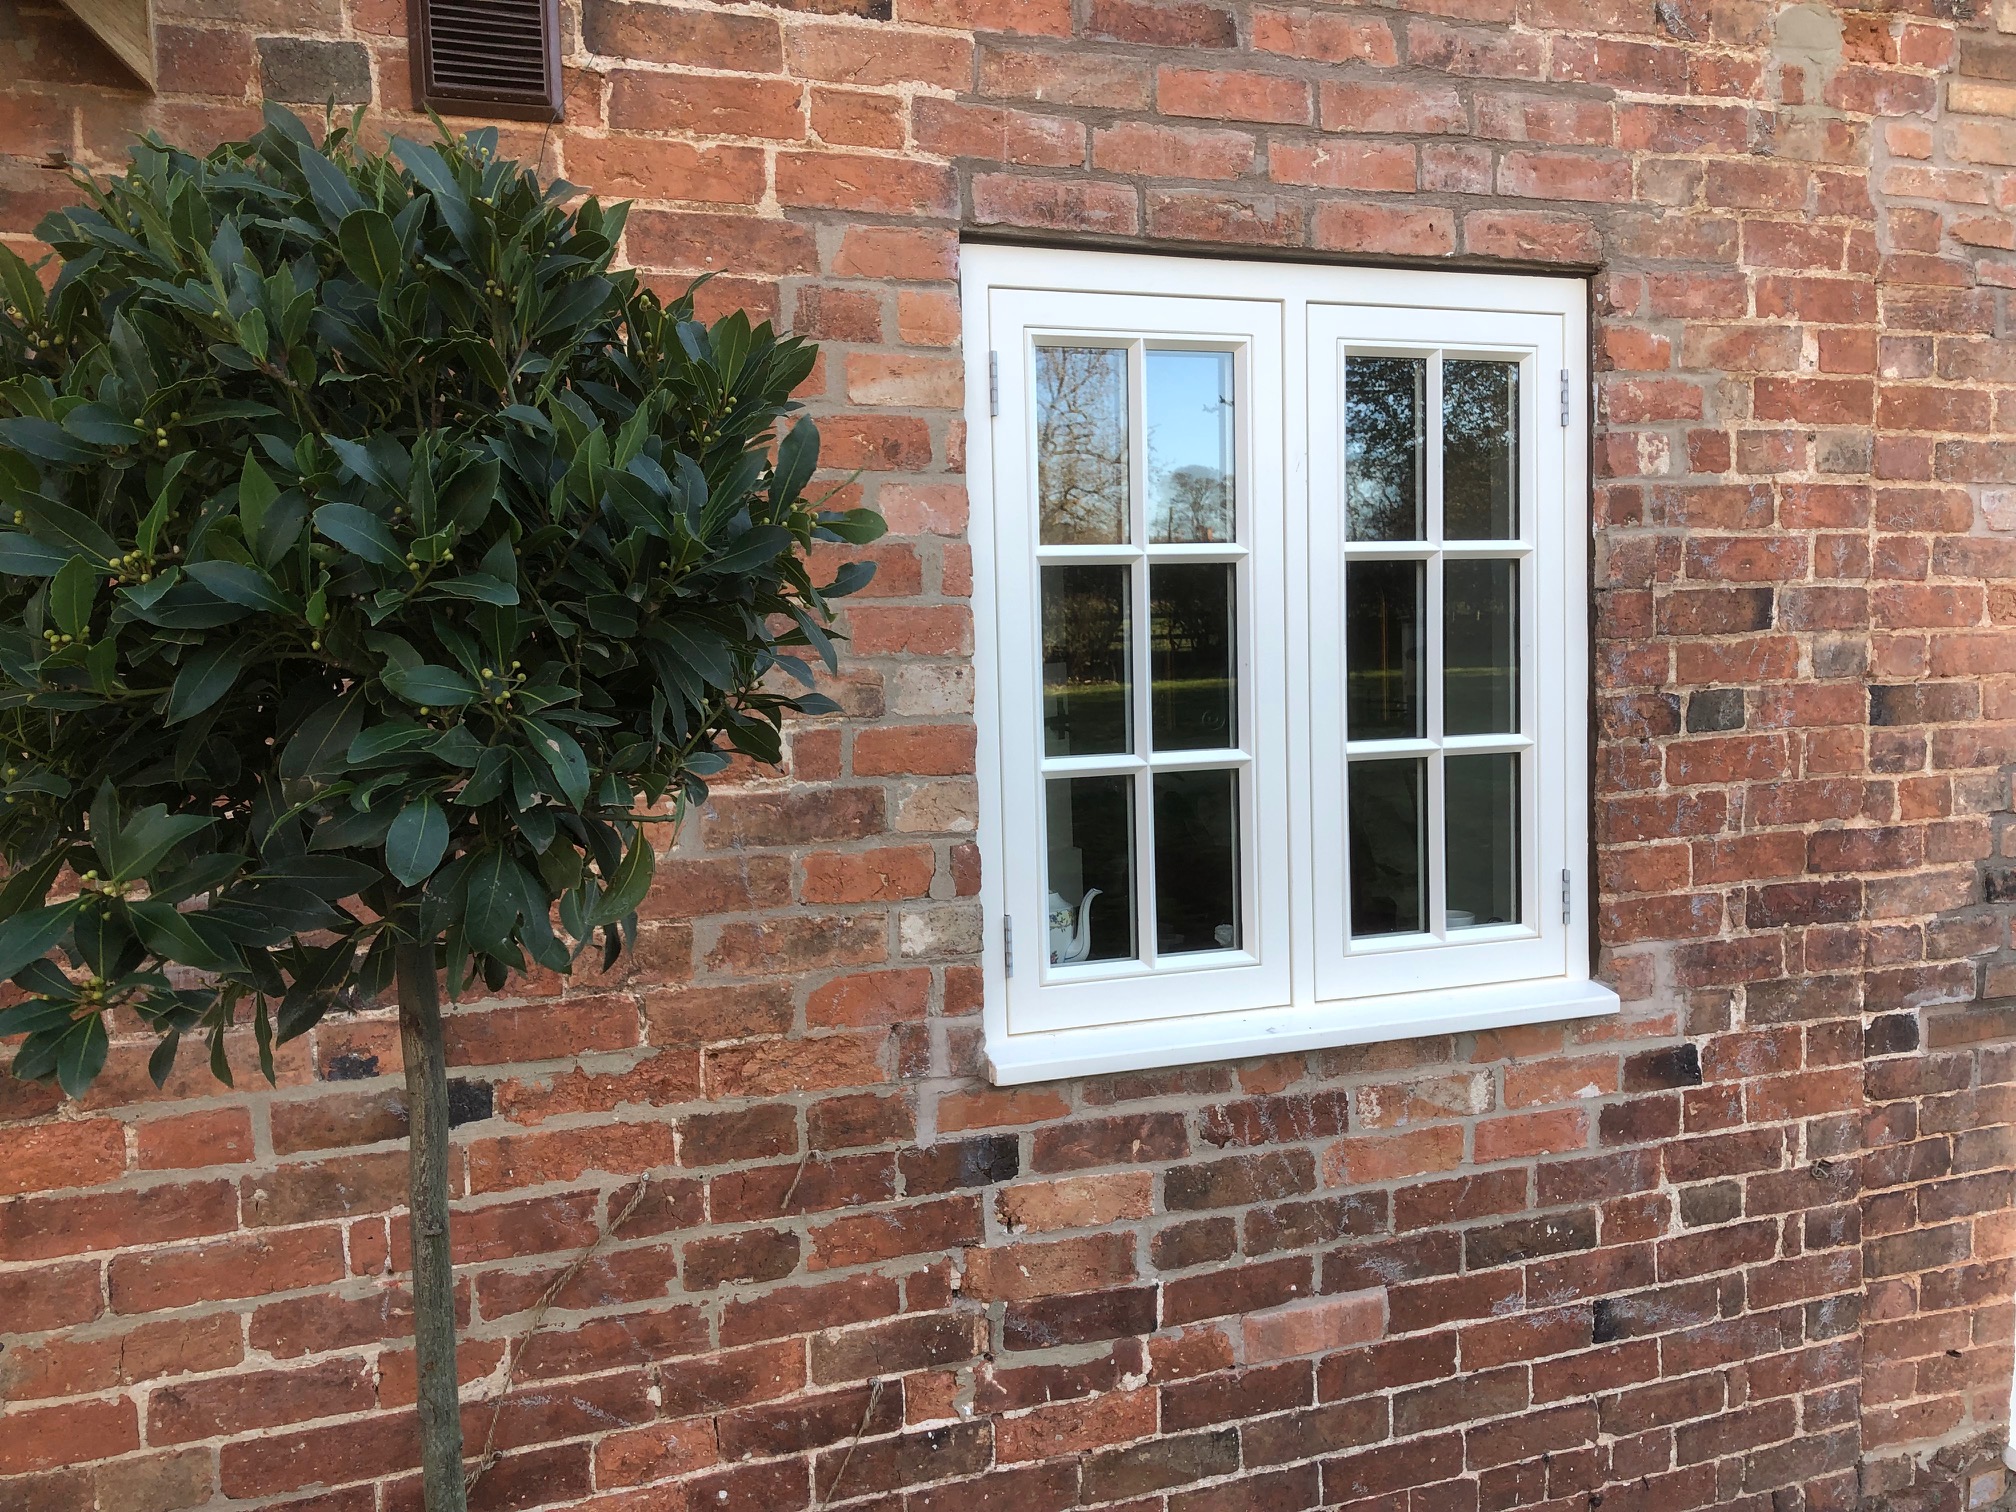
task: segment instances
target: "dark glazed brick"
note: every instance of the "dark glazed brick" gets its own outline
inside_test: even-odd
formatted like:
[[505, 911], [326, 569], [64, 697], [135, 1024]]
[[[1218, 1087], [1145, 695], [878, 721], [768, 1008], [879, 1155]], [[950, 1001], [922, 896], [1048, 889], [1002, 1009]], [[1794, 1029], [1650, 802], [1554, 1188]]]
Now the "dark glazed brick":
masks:
[[1387, 1400], [1377, 1396], [1339, 1402], [1246, 1423], [1240, 1430], [1246, 1466], [1258, 1467], [1312, 1458], [1327, 1452], [1378, 1442], [1388, 1434]]
[[1686, 1187], [1681, 1190], [1679, 1207], [1682, 1223], [1689, 1227], [1703, 1227], [1727, 1222], [1742, 1215], [1742, 1190], [1737, 1182], [1725, 1181]]
[[1292, 1257], [1169, 1281], [1164, 1288], [1164, 1321], [1170, 1325], [1252, 1311], [1284, 1304], [1313, 1293], [1312, 1261], [1306, 1257]]
[[1222, 1373], [1161, 1388], [1161, 1431], [1170, 1433], [1212, 1426], [1310, 1405], [1314, 1399], [1313, 1373], [1309, 1361], [1301, 1360], [1239, 1371]]
[[1163, 1179], [1166, 1208], [1174, 1211], [1245, 1205], [1313, 1192], [1316, 1184], [1315, 1164], [1312, 1152], [1296, 1149], [1183, 1165], [1167, 1171]]
[[1049, 1174], [1112, 1164], [1164, 1162], [1179, 1159], [1189, 1153], [1183, 1118], [1176, 1113], [1135, 1115], [1083, 1121], [1041, 1129], [1036, 1133], [1032, 1169]]
[[722, 1414], [717, 1420], [717, 1434], [722, 1454], [731, 1459], [762, 1457], [796, 1453], [846, 1440], [860, 1431], [872, 1435], [894, 1432], [904, 1425], [904, 1393], [902, 1380], [896, 1379]]
[[488, 1119], [494, 1115], [494, 1089], [489, 1081], [457, 1078], [448, 1083], [448, 1108], [450, 1128]]
[[826, 1449], [817, 1456], [814, 1479], [822, 1501], [834, 1501], [941, 1480], [974, 1475], [985, 1469], [991, 1457], [993, 1423], [984, 1420], [934, 1428], [875, 1441], [855, 1442]]
[[1669, 1089], [1702, 1085], [1703, 1077], [1699, 1047], [1691, 1042], [1677, 1046], [1642, 1052], [1629, 1057], [1624, 1061], [1623, 1088], [1628, 1092]]
[[1151, 1240], [1151, 1260], [1158, 1270], [1177, 1270], [1228, 1259], [1238, 1251], [1238, 1233], [1236, 1221], [1227, 1215], [1173, 1224], [1155, 1233]]
[[1878, 685], [1869, 687], [1869, 717], [1871, 725], [1894, 726], [1960, 722], [1977, 718], [1980, 712], [1980, 689], [1971, 683], [1933, 683], [1928, 684]]
[[1863, 1052], [1866, 1057], [1877, 1057], [1906, 1053], [1917, 1050], [1921, 1041], [1917, 1015], [1910, 1013], [1897, 1013], [1880, 1016], [1869, 1021], [1863, 1030]]
[[937, 1366], [960, 1364], [970, 1360], [976, 1351], [976, 1317], [965, 1314], [932, 1314], [897, 1318], [842, 1332], [815, 1335], [811, 1342], [812, 1380], [824, 1384], [861, 1380]]
[[1525, 1219], [1467, 1231], [1464, 1237], [1466, 1270], [1477, 1270], [1593, 1248], [1597, 1241], [1596, 1219], [1593, 1210]]
[[369, 104], [373, 98], [369, 51], [361, 43], [286, 37], [261, 37], [257, 39], [264, 92], [269, 99], [296, 104], [321, 105], [333, 99], [336, 104]]
[[1059, 1296], [1008, 1305], [1003, 1323], [1003, 1347], [1013, 1350], [1035, 1350], [1153, 1333], [1156, 1326], [1156, 1293], [1154, 1287], [1138, 1287]]
[[1742, 688], [1716, 688], [1696, 691], [1687, 699], [1686, 728], [1689, 733], [1719, 732], [1741, 729], [1745, 723], [1745, 694]]
[[1019, 1139], [1010, 1135], [996, 1135], [939, 1144], [928, 1148], [903, 1152], [899, 1162], [909, 1196], [994, 1184], [1014, 1179], [1020, 1172]]
[[1106, 1452], [1089, 1457], [1082, 1470], [1082, 1499], [1089, 1504], [1140, 1496], [1205, 1479], [1231, 1474], [1240, 1468], [1239, 1432], [1226, 1429], [1212, 1432], [1160, 1438], [1130, 1448]]

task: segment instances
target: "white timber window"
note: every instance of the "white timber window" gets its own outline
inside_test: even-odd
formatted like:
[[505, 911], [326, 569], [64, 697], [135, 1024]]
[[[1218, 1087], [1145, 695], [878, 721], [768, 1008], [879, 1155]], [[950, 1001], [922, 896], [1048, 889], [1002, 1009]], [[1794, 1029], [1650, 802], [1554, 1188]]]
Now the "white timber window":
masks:
[[1586, 286], [1574, 279], [1330, 267], [968, 245], [963, 254], [976, 610], [989, 1073], [1009, 1083], [1614, 1012], [1616, 996], [1590, 979], [1587, 901], [1588, 575]]

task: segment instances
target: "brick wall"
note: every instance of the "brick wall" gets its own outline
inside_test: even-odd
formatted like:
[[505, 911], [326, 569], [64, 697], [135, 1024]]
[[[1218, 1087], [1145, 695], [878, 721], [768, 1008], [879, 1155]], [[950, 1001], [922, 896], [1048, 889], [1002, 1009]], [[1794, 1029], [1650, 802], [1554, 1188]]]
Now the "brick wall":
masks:
[[[637, 201], [627, 255], [671, 284], [713, 269], [712, 305], [744, 304], [827, 343], [812, 389], [834, 464], [893, 521], [872, 597], [854, 601], [842, 717], [797, 728], [786, 773], [743, 772], [665, 858], [635, 956], [613, 979], [541, 980], [453, 1019], [469, 1439], [497, 1450], [476, 1504], [644, 1512], [855, 1504], [905, 1512], [1671, 1509], [1962, 1509], [1999, 1499], [2016, 1282], [2016, 964], [2010, 778], [2016, 727], [2016, 35], [2012, 0], [1910, 0], [1867, 10], [1716, 0], [1420, 0], [1393, 6], [1217, 0], [895, 0], [728, 4], [592, 0], [566, 7], [568, 125], [505, 134], [553, 172]], [[1620, 1018], [1000, 1091], [979, 1080], [970, 625], [955, 268], [964, 231], [1592, 271], [1597, 333], [1598, 815], [1605, 972], [1627, 1001]], [[416, 1507], [396, 1034], [366, 1013], [288, 1047], [278, 1090], [228, 1094], [192, 1072], [156, 1095], [128, 1046], [82, 1108], [10, 1083], [0, 1101], [0, 1510], [162, 1512], [191, 1507], [400, 1512]], [[106, 169], [138, 128], [197, 142], [251, 129], [256, 95], [374, 102], [381, 124], [409, 116], [400, 0], [157, 0], [163, 93], [146, 98], [47, 0], [0, 12], [0, 232], [18, 238], [67, 193], [61, 163]], [[603, 1235], [532, 1341], [500, 1412], [503, 1360], [555, 1278]]]

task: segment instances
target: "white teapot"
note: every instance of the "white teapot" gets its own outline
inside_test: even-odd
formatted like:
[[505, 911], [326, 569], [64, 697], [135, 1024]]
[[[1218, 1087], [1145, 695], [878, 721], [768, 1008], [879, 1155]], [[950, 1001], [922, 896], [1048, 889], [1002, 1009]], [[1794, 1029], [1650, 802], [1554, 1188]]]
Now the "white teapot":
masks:
[[1087, 891], [1075, 908], [1055, 891], [1049, 893], [1047, 901], [1050, 954], [1051, 964], [1069, 964], [1084, 961], [1091, 950], [1090, 923], [1090, 906], [1093, 899], [1100, 895], [1101, 889], [1094, 888]]

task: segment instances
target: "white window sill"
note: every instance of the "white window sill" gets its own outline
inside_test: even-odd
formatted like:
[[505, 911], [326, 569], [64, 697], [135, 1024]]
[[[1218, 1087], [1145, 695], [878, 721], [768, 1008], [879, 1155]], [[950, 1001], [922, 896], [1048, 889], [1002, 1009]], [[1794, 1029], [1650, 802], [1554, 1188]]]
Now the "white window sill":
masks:
[[1596, 982], [1558, 978], [1344, 1001], [1298, 1004], [1272, 1009], [1025, 1034], [990, 1035], [987, 1046], [988, 1075], [997, 1086], [1266, 1055], [1615, 1014], [1621, 1004], [1616, 992]]

